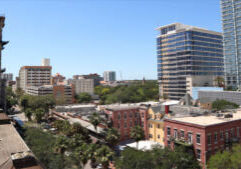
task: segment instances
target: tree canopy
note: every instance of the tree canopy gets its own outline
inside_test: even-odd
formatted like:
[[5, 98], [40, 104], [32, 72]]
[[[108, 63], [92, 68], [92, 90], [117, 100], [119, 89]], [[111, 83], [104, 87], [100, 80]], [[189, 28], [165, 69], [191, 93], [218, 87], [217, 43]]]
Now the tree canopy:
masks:
[[148, 81], [144, 83], [146, 84], [136, 83], [132, 84], [128, 86], [119, 86], [115, 87], [101, 86], [97, 86], [95, 89], [95, 94], [99, 95], [101, 100], [101, 104], [106, 104], [119, 103], [127, 103], [140, 102], [154, 100], [158, 100], [159, 96], [159, 94], [158, 85], [156, 81]]
[[88, 93], [87, 93], [83, 92], [85, 93], [81, 93], [77, 95], [76, 96], [76, 101], [79, 103], [87, 103], [91, 101], [92, 99], [91, 95]]
[[235, 103], [224, 100], [217, 100], [212, 103], [212, 108], [218, 110], [231, 109], [235, 109], [239, 107], [239, 105]]

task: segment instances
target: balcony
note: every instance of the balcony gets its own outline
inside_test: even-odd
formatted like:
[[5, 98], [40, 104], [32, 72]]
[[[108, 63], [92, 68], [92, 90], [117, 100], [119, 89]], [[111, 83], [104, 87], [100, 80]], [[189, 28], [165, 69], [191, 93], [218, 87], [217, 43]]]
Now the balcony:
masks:
[[181, 145], [187, 147], [192, 147], [193, 146], [193, 142], [183, 137], [175, 137], [177, 138], [171, 137], [170, 140], [174, 142], [175, 145]]

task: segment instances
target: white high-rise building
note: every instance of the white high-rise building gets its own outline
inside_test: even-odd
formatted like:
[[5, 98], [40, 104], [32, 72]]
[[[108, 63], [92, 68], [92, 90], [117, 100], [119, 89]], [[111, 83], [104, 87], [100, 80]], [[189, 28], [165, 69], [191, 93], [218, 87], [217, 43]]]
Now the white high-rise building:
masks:
[[50, 66], [50, 59], [48, 58], [43, 58], [42, 61], [42, 66]]
[[114, 71], [105, 71], [103, 77], [104, 75], [104, 81], [108, 82], [115, 81], [116, 81], [116, 72]]

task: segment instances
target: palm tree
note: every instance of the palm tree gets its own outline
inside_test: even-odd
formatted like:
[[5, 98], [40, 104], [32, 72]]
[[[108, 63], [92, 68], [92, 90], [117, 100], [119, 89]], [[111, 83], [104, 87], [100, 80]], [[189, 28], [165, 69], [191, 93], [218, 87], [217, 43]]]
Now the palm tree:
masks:
[[109, 163], [113, 157], [114, 156], [114, 152], [107, 146], [106, 145], [102, 145], [101, 147], [96, 150], [96, 158], [98, 162], [98, 163], [102, 164], [102, 168], [104, 169], [108, 169], [109, 165]]
[[99, 113], [98, 115], [95, 111], [90, 117], [89, 119], [91, 124], [93, 125], [97, 133], [97, 126], [101, 123], [101, 119], [99, 115]]
[[134, 139], [137, 143], [137, 148], [138, 150], [138, 145], [140, 140], [144, 139], [144, 132], [141, 126], [136, 126], [132, 128], [131, 131], [130, 135], [132, 139]]
[[64, 136], [59, 136], [56, 140], [56, 142], [54, 146], [54, 151], [59, 154], [63, 155], [68, 148], [69, 143], [66, 137]]
[[89, 159], [89, 145], [85, 143], [75, 149], [71, 156], [74, 161], [75, 161], [76, 165], [80, 166], [78, 165], [81, 163], [83, 169], [87, 163]]
[[117, 129], [113, 128], [109, 128], [104, 134], [105, 134], [105, 141], [109, 144], [112, 149], [113, 149], [115, 145], [119, 142], [120, 136], [120, 135]]

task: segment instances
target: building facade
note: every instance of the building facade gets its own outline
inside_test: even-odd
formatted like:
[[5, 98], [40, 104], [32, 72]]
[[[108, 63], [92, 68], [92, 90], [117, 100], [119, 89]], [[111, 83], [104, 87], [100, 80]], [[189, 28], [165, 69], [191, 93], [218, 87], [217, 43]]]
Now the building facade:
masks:
[[165, 146], [173, 148], [180, 145], [184, 146], [190, 151], [194, 152], [197, 159], [202, 165], [204, 169], [207, 162], [211, 155], [219, 151], [226, 150], [230, 149], [232, 145], [236, 143], [241, 144], [240, 139], [241, 115], [240, 111], [232, 114], [226, 113], [221, 114], [223, 115], [217, 116], [211, 115], [207, 116], [207, 115], [203, 116], [189, 117], [175, 118], [165, 119], [164, 125], [165, 131]]
[[59, 85], [65, 83], [65, 77], [58, 73], [57, 73], [53, 76], [52, 76], [51, 80], [51, 84], [54, 85]]
[[93, 95], [94, 93], [94, 80], [92, 79], [73, 79], [69, 80], [69, 83], [74, 85], [75, 87], [75, 92], [76, 94], [85, 93], [90, 93], [88, 94]]
[[19, 72], [20, 85], [20, 89], [21, 88], [25, 91], [28, 86], [35, 86], [50, 85], [51, 83], [51, 73], [52, 67], [50, 66], [25, 66], [21, 67], [21, 68]]
[[157, 38], [158, 71], [158, 75], [160, 94], [161, 97], [178, 100], [183, 97], [186, 93], [190, 92], [191, 88], [195, 86], [215, 86], [215, 79], [219, 76], [223, 76], [224, 72], [223, 54], [222, 39], [222, 34], [220, 33], [192, 26], [177, 23], [164, 26], [158, 28], [159, 34]]
[[109, 82], [116, 81], [116, 72], [114, 71], [105, 71], [103, 75], [104, 79], [105, 82]]
[[100, 81], [104, 80], [103, 79], [99, 74], [95, 73], [94, 74], [80, 75], [75, 75], [74, 74], [73, 79], [93, 79], [94, 81], [94, 86], [100, 85]]
[[13, 81], [13, 74], [11, 73], [3, 73], [2, 75], [2, 79], [6, 79], [8, 81]]
[[225, 76], [226, 86], [230, 86], [234, 88], [240, 88], [241, 82], [241, 64], [240, 66], [241, 58], [241, 18], [240, 20], [241, 12], [241, 1], [239, 0], [221, 0], [222, 17], [223, 33], [223, 38], [224, 52], [225, 72]]
[[[112, 126], [118, 130], [120, 134], [120, 141], [123, 141], [131, 139], [130, 134], [132, 127], [137, 126], [139, 126], [138, 125], [143, 127], [143, 131], [147, 131], [147, 110], [145, 106], [144, 107], [136, 106], [110, 106], [104, 110], [105, 112], [108, 116], [109, 120], [111, 120], [112, 124]], [[147, 137], [147, 133], [145, 133], [146, 138]]]

